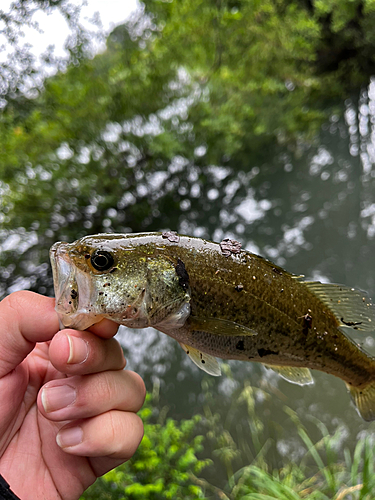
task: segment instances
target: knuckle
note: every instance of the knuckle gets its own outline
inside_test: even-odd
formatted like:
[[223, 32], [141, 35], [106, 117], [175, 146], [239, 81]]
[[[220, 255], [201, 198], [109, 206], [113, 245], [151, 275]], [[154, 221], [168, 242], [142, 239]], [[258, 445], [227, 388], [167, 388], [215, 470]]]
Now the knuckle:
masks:
[[107, 348], [112, 354], [111, 361], [112, 359], [112, 364], [114, 369], [123, 369], [126, 365], [126, 361], [121, 344], [117, 341], [117, 339], [112, 338], [105, 341], [107, 346]]
[[134, 421], [135, 435], [137, 435], [140, 443], [144, 435], [144, 425], [142, 420], [139, 415], [135, 414], [133, 414], [134, 416]]
[[108, 419], [106, 431], [107, 435], [107, 442], [110, 443], [110, 447], [115, 449], [118, 447], [119, 441], [118, 436], [119, 434], [118, 429], [119, 431], [118, 419], [114, 417], [114, 413], [113, 411], [109, 411], [107, 415]]
[[135, 372], [129, 372], [133, 379], [133, 384], [134, 382], [135, 386], [136, 393], [139, 399], [139, 408], [143, 405], [146, 395], [146, 389], [145, 384], [141, 376]]
[[112, 433], [113, 439], [113, 449], [116, 450], [114, 454], [123, 456], [128, 459], [133, 456], [142, 440], [144, 435], [144, 427], [141, 419], [136, 413], [122, 413], [121, 423], [118, 421], [118, 427], [113, 429]]
[[106, 401], [107, 402], [112, 400], [114, 396], [114, 391], [112, 379], [111, 375], [107, 372], [104, 372], [98, 375], [98, 384], [99, 384], [98, 388], [97, 393], [100, 394], [102, 401]]
[[25, 295], [31, 292], [22, 291], [18, 291], [12, 293], [3, 299], [2, 304], [3, 307], [6, 307], [10, 309], [14, 312], [18, 314], [19, 312], [22, 308], [22, 304], [25, 299]]
[[[22, 322], [23, 324], [25, 306], [27, 306], [31, 296], [33, 292], [23, 291], [18, 291], [10, 294], [6, 297], [0, 302], [0, 311], [1, 321], [3, 325], [8, 328], [10, 332], [17, 333], [21, 333], [22, 329]], [[15, 335], [10, 337], [15, 341], [16, 337]]]
[[143, 438], [144, 432], [143, 423], [139, 416], [133, 413], [113, 410], [100, 416], [96, 423], [100, 422], [100, 432], [102, 433], [103, 447], [102, 451], [106, 456], [127, 459], [133, 456]]
[[142, 440], [144, 435], [144, 427], [142, 419], [136, 414], [132, 414], [131, 418], [132, 436], [132, 442], [129, 447], [130, 455], [131, 456], [134, 454]]

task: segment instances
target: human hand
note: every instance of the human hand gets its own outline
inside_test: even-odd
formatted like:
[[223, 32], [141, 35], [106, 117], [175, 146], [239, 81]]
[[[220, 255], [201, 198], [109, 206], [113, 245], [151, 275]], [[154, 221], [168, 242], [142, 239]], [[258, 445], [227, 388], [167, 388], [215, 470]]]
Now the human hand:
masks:
[[145, 397], [145, 386], [140, 376], [133, 372], [123, 370], [126, 363], [120, 345], [113, 337], [117, 330], [117, 325], [106, 319], [86, 331], [66, 330], [59, 331], [58, 317], [54, 309], [54, 299], [24, 291], [11, 294], [0, 303], [0, 473], [10, 485], [13, 492], [23, 500], [43, 499], [48, 500], [76, 500], [95, 479], [130, 458], [136, 450], [143, 436], [143, 425], [136, 413], [142, 405]]

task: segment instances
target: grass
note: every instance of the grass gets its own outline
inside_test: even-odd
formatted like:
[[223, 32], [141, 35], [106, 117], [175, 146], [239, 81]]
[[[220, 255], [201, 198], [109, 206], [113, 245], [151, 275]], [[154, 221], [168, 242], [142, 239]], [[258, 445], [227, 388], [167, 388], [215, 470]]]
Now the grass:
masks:
[[[266, 425], [260, 416], [258, 399], [266, 400], [272, 397], [268, 392], [245, 383], [223, 416], [216, 412], [215, 393], [208, 378], [203, 380], [205, 402], [203, 414], [179, 423], [166, 417], [166, 408], [158, 410], [158, 405], [149, 396], [145, 408], [141, 411], [145, 424], [145, 437], [134, 459], [112, 471], [98, 481], [82, 498], [86, 500], [94, 499], [143, 500], [181, 499], [226, 500], [371, 500], [375, 499], [374, 450], [374, 439], [369, 431], [360, 436], [353, 450], [342, 447], [343, 428], [339, 427], [332, 432], [319, 420], [305, 417], [318, 431], [319, 438], [314, 440], [310, 434], [318, 435], [308, 430], [295, 412], [285, 405], [284, 410], [286, 417], [293, 425], [295, 437], [299, 440], [299, 449], [304, 451], [297, 460], [285, 455], [281, 460], [274, 460], [277, 453], [277, 436], [270, 433], [272, 421], [268, 420]], [[245, 421], [246, 431], [236, 419], [238, 405], [245, 405], [247, 415]], [[242, 439], [233, 434], [233, 429], [237, 429]], [[247, 465], [238, 467], [239, 462]], [[222, 478], [221, 484], [216, 484]]]
[[[296, 412], [285, 405], [284, 412], [292, 422], [304, 453], [298, 461], [293, 461], [286, 457], [278, 467], [273, 466], [275, 450], [274, 443], [271, 437], [267, 435], [266, 429], [259, 416], [256, 401], [256, 395], [261, 389], [252, 387], [246, 382], [236, 402], [246, 403], [252, 449], [252, 455], [248, 465], [232, 473], [233, 465], [237, 455], [240, 451], [229, 431], [218, 417], [212, 414], [210, 404], [204, 411], [211, 431], [206, 435], [218, 445], [219, 456], [227, 472], [228, 478], [227, 484], [221, 489], [227, 500], [375, 500], [374, 439], [369, 431], [359, 438], [353, 451], [348, 448], [342, 449], [343, 428], [339, 427], [332, 432], [318, 419], [311, 417], [305, 417], [318, 431], [320, 438], [314, 442]], [[262, 397], [263, 400], [269, 398], [269, 394], [265, 392]], [[211, 489], [208, 483], [206, 493]], [[230, 442], [230, 453], [227, 451]], [[218, 496], [207, 496], [213, 499]]]

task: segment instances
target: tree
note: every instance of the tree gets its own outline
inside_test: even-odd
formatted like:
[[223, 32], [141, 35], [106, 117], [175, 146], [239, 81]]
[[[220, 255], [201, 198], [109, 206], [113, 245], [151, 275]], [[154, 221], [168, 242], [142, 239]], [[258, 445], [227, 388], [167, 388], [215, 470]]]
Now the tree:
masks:
[[[114, 30], [107, 40], [107, 50], [93, 59], [87, 58], [46, 80], [31, 99], [19, 93], [9, 94], [0, 119], [0, 151], [1, 205], [4, 248], [16, 248], [16, 256], [3, 251], [3, 294], [20, 274], [23, 284], [44, 292], [51, 289], [51, 279], [46, 266], [49, 246], [58, 239], [73, 240], [88, 232], [111, 231], [143, 231], [170, 227], [189, 232], [202, 212], [220, 225], [217, 209], [209, 202], [213, 199], [226, 199], [228, 185], [243, 177], [235, 195], [239, 201], [256, 175], [253, 167], [284, 152], [298, 153], [313, 141], [323, 121], [333, 112], [342, 113], [342, 98], [367, 83], [371, 61], [373, 9], [371, 1], [340, 2], [340, 10], [334, 0], [327, 4], [286, 0], [202, 1], [159, 2], [148, 0], [136, 17]], [[355, 41], [355, 53], [339, 58], [340, 50], [336, 51], [336, 62], [326, 63], [332, 39], [338, 48]], [[60, 1], [43, 5], [61, 7]]]
[[82, 27], [79, 21], [81, 5], [74, 5], [64, 0], [23, 0], [19, 2], [13, 1], [7, 12], [0, 8], [0, 34], [1, 40], [6, 42], [0, 48], [0, 52], [7, 49], [7, 58], [0, 63], [0, 109], [5, 106], [8, 94], [21, 91], [31, 90], [35, 87], [41, 87], [43, 79], [39, 71], [36, 67], [36, 59], [28, 43], [21, 44], [21, 39], [24, 35], [24, 27], [31, 27], [37, 30], [39, 29], [38, 23], [34, 20], [34, 16], [37, 11], [42, 11], [49, 14], [55, 11], [60, 12], [63, 18], [67, 23], [71, 32], [69, 37], [66, 41], [66, 47], [70, 54], [69, 60], [58, 58], [53, 55], [53, 45], [50, 46], [42, 58], [45, 64], [56, 71], [65, 69], [68, 65], [73, 63], [77, 64], [79, 60], [90, 52], [90, 39], [94, 36], [94, 32], [90, 32]]

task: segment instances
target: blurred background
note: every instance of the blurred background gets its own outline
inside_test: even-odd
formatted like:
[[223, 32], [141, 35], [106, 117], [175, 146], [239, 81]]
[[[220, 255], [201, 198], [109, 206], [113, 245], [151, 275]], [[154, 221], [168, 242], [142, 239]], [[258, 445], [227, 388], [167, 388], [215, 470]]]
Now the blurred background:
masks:
[[[0, 297], [22, 288], [53, 296], [48, 250], [55, 241], [73, 241], [86, 234], [172, 230], [217, 241], [225, 237], [236, 238], [246, 248], [308, 279], [347, 284], [375, 295], [374, 267], [375, 209], [375, 6], [374, 0], [147, 0], [139, 2], [74, 2], [60, 0], [24, 0], [0, 6]], [[127, 498], [261, 498], [372, 499], [375, 495], [367, 477], [374, 427], [359, 418], [340, 379], [314, 372], [315, 385], [303, 388], [289, 384], [257, 364], [230, 362], [224, 365], [225, 376], [213, 380], [191, 364], [176, 342], [152, 329], [133, 331], [121, 327], [119, 337], [127, 355], [129, 367], [143, 375], [150, 394], [148, 412], [161, 427], [171, 418], [177, 428], [185, 418], [192, 424], [185, 442], [192, 459], [171, 464], [186, 475], [168, 480], [180, 488], [163, 497], [167, 473], [155, 466], [155, 475], [146, 477], [144, 468], [135, 469], [121, 487], [115, 475], [96, 486], [110, 489], [112, 498], [125, 488]], [[271, 476], [276, 483], [293, 489], [262, 498], [262, 486]], [[126, 490], [130, 481], [140, 485], [163, 482], [161, 491]], [[357, 339], [365, 349], [374, 352], [374, 337], [365, 335]], [[181, 453], [184, 433], [181, 427], [176, 453]], [[203, 443], [192, 440], [198, 432], [205, 435]], [[92, 498], [100, 498], [99, 489]]]

